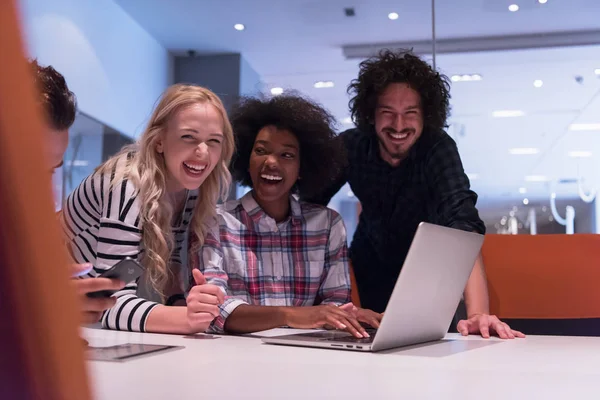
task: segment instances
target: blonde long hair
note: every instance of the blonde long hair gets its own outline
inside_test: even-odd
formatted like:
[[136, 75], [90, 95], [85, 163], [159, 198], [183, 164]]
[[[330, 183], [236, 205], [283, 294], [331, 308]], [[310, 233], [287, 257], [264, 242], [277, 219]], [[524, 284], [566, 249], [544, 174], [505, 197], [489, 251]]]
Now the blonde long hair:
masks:
[[209, 104], [215, 107], [222, 116], [224, 137], [220, 159], [214, 169], [202, 184], [190, 224], [190, 235], [194, 234], [196, 238], [195, 249], [200, 248], [204, 241], [207, 223], [211, 218], [215, 217], [217, 201], [226, 197], [232, 179], [228, 168], [235, 147], [232, 128], [223, 104], [216, 94], [205, 88], [195, 85], [177, 84], [168, 88], [162, 95], [152, 114], [147, 126], [136, 144], [126, 147], [98, 168], [102, 173], [111, 173], [121, 158], [132, 152], [133, 156], [127, 163], [125, 168], [120, 168], [111, 181], [111, 185], [117, 184], [125, 178], [130, 180], [138, 190], [143, 250], [142, 262], [146, 269], [146, 275], [153, 289], [162, 296], [164, 287], [169, 277], [169, 260], [174, 247], [174, 241], [171, 224], [173, 212], [173, 208], [168, 200], [166, 188], [167, 169], [163, 155], [157, 151], [157, 141], [166, 131], [168, 122], [180, 109], [195, 104]]

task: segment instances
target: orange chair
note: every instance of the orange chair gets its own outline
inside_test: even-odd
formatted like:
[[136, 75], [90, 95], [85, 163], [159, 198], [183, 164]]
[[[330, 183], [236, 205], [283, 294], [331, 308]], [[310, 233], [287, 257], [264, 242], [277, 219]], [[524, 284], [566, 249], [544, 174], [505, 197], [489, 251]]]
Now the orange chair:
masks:
[[600, 235], [579, 234], [575, 235], [486, 235], [482, 251], [483, 259], [487, 275], [490, 300], [490, 312], [507, 321], [513, 328], [523, 330], [531, 334], [600, 335]]

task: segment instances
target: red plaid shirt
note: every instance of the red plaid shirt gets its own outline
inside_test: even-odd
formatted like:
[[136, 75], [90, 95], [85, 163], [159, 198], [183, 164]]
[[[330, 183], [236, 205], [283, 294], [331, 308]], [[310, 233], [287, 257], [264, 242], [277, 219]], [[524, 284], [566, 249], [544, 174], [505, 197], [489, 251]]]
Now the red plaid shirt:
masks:
[[198, 254], [191, 258], [192, 267], [197, 267], [203, 272], [208, 282], [222, 287], [226, 294], [226, 300], [221, 307], [221, 314], [213, 323], [211, 331], [222, 332], [226, 318], [240, 305], [245, 304], [268, 306], [309, 306], [328, 303], [340, 305], [350, 301], [350, 283], [347, 259], [346, 229], [338, 213], [328, 208], [312, 204], [299, 202], [294, 197], [290, 197], [291, 215], [285, 222], [277, 223], [262, 210], [250, 192], [239, 200], [231, 201], [218, 208], [217, 217], [218, 223], [214, 224]]

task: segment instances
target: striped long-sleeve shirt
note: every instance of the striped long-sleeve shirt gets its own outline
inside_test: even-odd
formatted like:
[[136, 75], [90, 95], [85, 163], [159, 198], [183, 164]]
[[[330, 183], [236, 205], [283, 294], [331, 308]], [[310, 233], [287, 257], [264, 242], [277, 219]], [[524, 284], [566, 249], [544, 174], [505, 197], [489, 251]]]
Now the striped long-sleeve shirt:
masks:
[[[124, 167], [128, 159], [124, 156], [118, 162], [112, 174], [96, 172], [87, 177], [69, 196], [60, 214], [60, 219], [66, 238], [69, 252], [76, 263], [91, 263], [95, 268], [84, 278], [92, 278], [96, 277], [122, 259], [128, 256], [139, 260], [143, 250], [142, 237], [142, 228], [140, 218], [140, 199], [137, 195], [138, 191], [131, 181], [124, 179], [110, 185], [111, 178], [117, 169]], [[117, 299], [115, 306], [105, 312], [102, 318], [102, 327], [112, 329], [144, 332], [147, 318], [151, 311], [158, 303], [137, 297], [137, 282], [130, 282], [114, 295]], [[175, 245], [170, 262], [181, 264], [181, 249], [197, 198], [197, 190], [188, 192], [179, 226], [173, 228]]]

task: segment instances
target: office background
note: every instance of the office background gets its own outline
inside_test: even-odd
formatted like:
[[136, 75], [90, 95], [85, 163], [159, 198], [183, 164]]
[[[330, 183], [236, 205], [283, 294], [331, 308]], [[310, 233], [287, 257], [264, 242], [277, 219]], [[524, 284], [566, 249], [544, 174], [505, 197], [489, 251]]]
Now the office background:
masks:
[[[240, 95], [262, 92], [272, 96], [294, 88], [318, 100], [338, 118], [340, 131], [353, 126], [348, 114], [346, 86], [357, 74], [359, 62], [382, 46], [412, 47], [452, 79], [452, 112], [448, 132], [457, 141], [466, 172], [479, 196], [478, 206], [490, 233], [566, 233], [567, 206], [574, 211], [573, 233], [600, 233], [600, 202], [594, 194], [600, 187], [600, 5], [595, 0], [463, 0], [459, 2], [438, 1], [433, 14], [430, 1], [297, 1], [235, 0], [226, 2], [173, 0], [169, 2], [157, 0], [24, 0], [20, 2], [29, 53], [41, 63], [54, 65], [65, 77], [78, 98], [79, 110], [64, 168], [55, 177], [57, 201], [112, 152], [139, 135], [160, 93], [172, 82], [192, 82], [205, 85], [219, 94], [228, 106]], [[344, 186], [329, 205], [342, 213], [351, 237], [356, 221], [357, 201], [349, 188]], [[551, 198], [556, 198], [554, 214]], [[435, 33], [431, 21], [435, 15]]]

